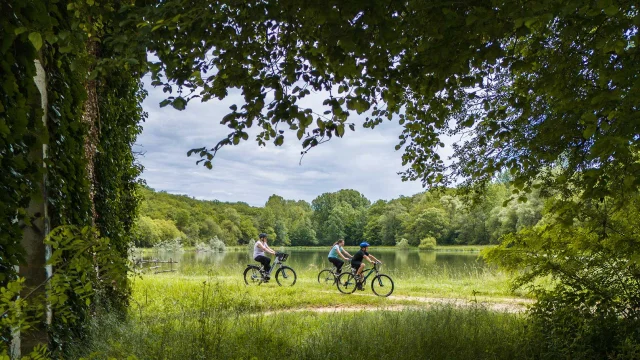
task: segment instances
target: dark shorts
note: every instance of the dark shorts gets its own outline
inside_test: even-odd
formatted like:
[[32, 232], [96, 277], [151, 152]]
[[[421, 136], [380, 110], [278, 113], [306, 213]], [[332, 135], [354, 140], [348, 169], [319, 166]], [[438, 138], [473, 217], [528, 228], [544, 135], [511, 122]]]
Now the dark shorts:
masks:
[[363, 262], [353, 262], [353, 260], [351, 263], [351, 267], [356, 270], [360, 269], [359, 268], [362, 263]]

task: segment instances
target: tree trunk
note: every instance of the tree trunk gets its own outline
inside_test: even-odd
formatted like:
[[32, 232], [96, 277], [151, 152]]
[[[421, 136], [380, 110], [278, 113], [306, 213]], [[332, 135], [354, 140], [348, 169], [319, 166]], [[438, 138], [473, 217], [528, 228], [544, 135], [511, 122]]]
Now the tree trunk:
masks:
[[[47, 209], [46, 175], [47, 171], [45, 162], [47, 155], [47, 144], [38, 143], [34, 148], [31, 154], [33, 160], [43, 165], [43, 176], [38, 186], [38, 191], [32, 196], [27, 210], [32, 222], [30, 226], [24, 226], [23, 235], [21, 244], [25, 251], [25, 263], [19, 267], [18, 272], [20, 276], [25, 278], [25, 287], [20, 296], [24, 296], [46, 281], [51, 274], [51, 267], [46, 264], [51, 254], [51, 247], [45, 245], [44, 241], [49, 232], [49, 221]], [[37, 344], [48, 344], [47, 325], [51, 323], [51, 309], [46, 305], [45, 292], [45, 287], [41, 287], [31, 295], [32, 301], [45, 301], [44, 305], [47, 310], [39, 323], [27, 333], [14, 337], [19, 341], [19, 345], [15, 344], [14, 349], [20, 349], [21, 354], [28, 355]], [[47, 102], [46, 77], [45, 72], [40, 61], [35, 59], [36, 75], [34, 80], [41, 94], [41, 107], [43, 111], [42, 124], [43, 138], [47, 138], [46, 133], [47, 129], [46, 124], [48, 100]]]
[[[88, 178], [90, 182], [90, 197], [92, 217], [92, 225], [96, 225], [97, 213], [94, 200], [97, 183], [96, 182], [97, 178], [95, 172], [95, 156], [97, 152], [100, 131], [99, 126], [99, 109], [97, 88], [97, 84], [95, 80], [88, 80], [85, 84], [85, 89], [87, 94], [87, 98], [84, 106], [82, 118], [87, 127], [87, 134], [85, 138], [84, 145], [85, 154], [87, 161], [86, 168]], [[87, 43], [87, 48], [88, 54], [91, 60], [97, 59], [98, 55], [98, 49], [99, 45], [97, 41], [89, 39]], [[92, 71], [93, 67], [88, 70]]]

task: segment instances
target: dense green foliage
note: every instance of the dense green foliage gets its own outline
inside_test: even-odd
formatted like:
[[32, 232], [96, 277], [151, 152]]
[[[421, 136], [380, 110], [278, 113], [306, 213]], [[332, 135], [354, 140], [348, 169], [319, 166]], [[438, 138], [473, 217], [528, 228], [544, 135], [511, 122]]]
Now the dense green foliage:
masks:
[[[426, 184], [449, 185], [462, 179], [465, 188], [481, 187], [472, 207], [448, 190], [370, 204], [363, 196], [348, 190], [319, 196], [311, 205], [273, 196], [263, 209], [240, 204], [209, 204], [194, 212], [185, 205], [178, 211], [148, 209], [138, 224], [137, 244], [149, 245], [178, 236], [191, 243], [220, 237], [228, 244], [247, 243], [263, 230], [278, 244], [325, 245], [343, 236], [350, 245], [364, 239], [376, 245], [417, 244], [432, 236], [440, 244], [485, 244], [507, 239], [491, 258], [510, 269], [522, 272], [517, 285], [526, 286], [550, 276], [553, 286], [536, 290], [541, 300], [533, 313], [540, 329], [550, 330], [553, 355], [592, 357], [632, 356], [640, 343], [637, 330], [638, 234], [633, 214], [638, 214], [640, 124], [638, 120], [640, 12], [635, 2], [622, 0], [459, 1], [455, 2], [308, 1], [304, 0], [250, 1], [167, 0], [157, 1], [36, 0], [0, 2], [0, 285], [15, 287], [13, 266], [20, 264], [22, 227], [32, 225], [25, 208], [44, 193], [39, 185], [46, 174], [52, 225], [95, 225], [124, 259], [132, 238], [136, 206], [135, 179], [138, 173], [130, 147], [140, 129], [142, 92], [138, 81], [147, 69], [147, 50], [160, 60], [149, 65], [153, 81], [171, 95], [161, 103], [182, 110], [191, 99], [223, 99], [234, 88], [242, 89], [243, 103], [233, 105], [222, 121], [232, 132], [214, 147], [195, 149], [207, 168], [220, 148], [248, 139], [248, 128], [259, 127], [258, 143], [282, 145], [287, 131], [295, 132], [304, 152], [355, 127], [350, 114], [365, 114], [364, 128], [372, 128], [386, 119], [396, 119], [404, 128], [396, 149], [404, 148], [405, 179], [420, 179]], [[47, 71], [49, 122], [42, 126], [39, 94], [33, 83], [37, 58]], [[458, 135], [453, 161], [446, 165], [438, 153], [443, 135]], [[89, 313], [81, 298], [69, 292], [67, 301], [79, 320]], [[305, 108], [298, 104], [313, 91], [324, 97], [322, 108]], [[121, 283], [108, 298], [126, 300], [129, 287]], [[51, 146], [46, 172], [38, 153], [44, 144]], [[493, 183], [497, 174], [510, 173], [510, 185]], [[54, 331], [62, 334], [68, 327], [56, 317]], [[86, 109], [96, 93], [98, 113]], [[521, 201], [499, 206], [514, 194]], [[100, 119], [97, 137], [87, 127], [94, 128]], [[8, 331], [0, 329], [4, 346]], [[586, 342], [574, 342], [576, 333]]]
[[[534, 318], [539, 326], [548, 330], [546, 346], [563, 356], [579, 354], [589, 358], [604, 358], [607, 354], [624, 352], [637, 354], [640, 349], [640, 315], [638, 311], [640, 307], [640, 240], [638, 234], [640, 227], [640, 199], [635, 195], [625, 198], [626, 204], [620, 207], [615, 205], [621, 200], [605, 198], [598, 201], [587, 201], [577, 198], [566, 199], [558, 198], [549, 204], [542, 219], [536, 227], [505, 236], [503, 244], [488, 253], [488, 258], [517, 275], [514, 287], [521, 287], [536, 294], [538, 301], [533, 310]], [[588, 348], [573, 341], [578, 337], [593, 345]], [[540, 279], [550, 279], [553, 286], [541, 286]]]
[[[516, 188], [529, 190], [539, 174], [554, 165], [565, 163], [561, 175], [547, 181], [562, 186], [585, 186], [585, 195], [598, 197], [607, 192], [606, 180], [617, 178], [623, 180], [625, 189], [634, 191], [640, 183], [640, 168], [634, 155], [638, 150], [640, 128], [637, 120], [638, 86], [638, 47], [640, 15], [634, 1], [570, 1], [558, 0], [524, 1], [496, 0], [446, 2], [371, 2], [367, 0], [310, 2], [303, 0], [257, 1], [221, 1], [213, 8], [207, 0], [170, 0], [148, 10], [143, 27], [150, 28], [150, 49], [161, 60], [151, 67], [155, 83], [168, 89], [177, 84], [181, 92], [162, 103], [183, 110], [190, 99], [224, 99], [232, 88], [242, 89], [243, 99], [221, 121], [233, 131], [213, 148], [193, 149], [209, 168], [218, 149], [248, 139], [247, 128], [259, 127], [258, 143], [283, 144], [286, 128], [295, 132], [305, 151], [332, 137], [343, 137], [347, 126], [355, 128], [349, 116], [355, 113], [368, 115], [363, 126], [369, 129], [387, 119], [397, 119], [404, 128], [398, 147], [405, 146], [403, 161], [408, 167], [403, 178], [419, 179], [428, 184], [446, 184], [463, 179], [469, 184], [486, 183], [503, 170], [511, 171]], [[446, 166], [437, 151], [444, 133], [462, 136], [452, 163]], [[324, 97], [323, 108], [305, 108], [298, 104], [313, 91]], [[585, 173], [583, 178], [571, 177], [575, 173]]]
[[[389, 246], [405, 238], [414, 245], [425, 237], [435, 237], [440, 242], [485, 243], [506, 235], [507, 242], [489, 258], [523, 275], [515, 285], [532, 286], [547, 276], [553, 280], [549, 289], [536, 289], [542, 300], [533, 313], [540, 329], [549, 330], [549, 343], [559, 357], [636, 357], [640, 336], [637, 331], [637, 287], [640, 277], [637, 267], [639, 234], [628, 217], [638, 213], [637, 195], [640, 184], [640, 123], [637, 111], [640, 100], [640, 13], [637, 2], [609, 0], [589, 1], [542, 0], [536, 1], [371, 2], [366, 0], [317, 2], [297, 0], [233, 2], [211, 9], [205, 1], [189, 1], [191, 11], [178, 16], [183, 0], [172, 0], [148, 13], [169, 21], [150, 34], [160, 61], [154, 70], [155, 83], [194, 91], [165, 101], [180, 110], [193, 98], [226, 98], [229, 88], [241, 88], [244, 97], [221, 121], [233, 131], [215, 146], [194, 149], [208, 168], [220, 148], [248, 139], [247, 128], [259, 127], [258, 143], [281, 145], [291, 129], [302, 142], [303, 153], [329, 139], [344, 136], [354, 113], [365, 115], [364, 128], [372, 128], [386, 119], [395, 119], [405, 127], [396, 149], [404, 149], [404, 179], [419, 179], [428, 185], [459, 182], [485, 197], [456, 220], [456, 200], [440, 206], [425, 194], [424, 207], [411, 207], [406, 199], [375, 203], [367, 210], [364, 239]], [[323, 211], [319, 240], [360, 226], [358, 208], [337, 205], [334, 212], [350, 219], [349, 225]], [[538, 203], [515, 212], [496, 206], [501, 200], [492, 181], [504, 171], [510, 173], [510, 192], [524, 204], [533, 199]], [[457, 137], [452, 161], [445, 164], [438, 152], [443, 134]], [[313, 90], [325, 98], [321, 108], [306, 108], [300, 104]], [[545, 218], [527, 208], [539, 209], [545, 204]], [[169, 40], [174, 51], [165, 51]], [[208, 11], [209, 17], [193, 16]]]
[[[0, 288], [0, 327], [18, 330], [28, 334], [48, 307], [54, 312], [56, 320], [53, 329], [54, 341], [69, 341], [68, 337], [62, 337], [70, 332], [69, 325], [75, 325], [74, 333], [88, 334], [81, 330], [86, 330], [88, 317], [83, 307], [88, 307], [96, 300], [101, 301], [103, 306], [111, 303], [107, 297], [111, 288], [127, 285], [127, 267], [116, 248], [110, 245], [109, 239], [99, 237], [95, 230], [90, 227], [79, 228], [74, 226], [62, 226], [53, 230], [47, 240], [47, 244], [52, 247], [52, 254], [49, 262], [54, 269], [52, 274], [42, 286], [47, 286], [46, 302], [41, 298], [46, 294], [33, 291], [25, 292], [24, 278], [9, 282], [7, 286]], [[8, 360], [7, 347], [3, 344], [0, 348], [0, 358]], [[48, 354], [45, 346], [37, 350], [36, 354]], [[24, 354], [38, 359], [35, 354]]]
[[[62, 307], [65, 311], [54, 311], [50, 332], [51, 348], [60, 347], [72, 335], [82, 335], [99, 291], [101, 303], [121, 309], [127, 303], [129, 289], [126, 275], [126, 259], [131, 240], [130, 231], [135, 219], [138, 203], [136, 184], [140, 169], [136, 164], [131, 147], [141, 129], [138, 124], [144, 117], [140, 104], [144, 95], [140, 83], [146, 53], [133, 46], [122, 47], [127, 43], [126, 34], [136, 28], [124, 21], [129, 14], [120, 10], [129, 8], [126, 2], [60, 1], [0, 2], [0, 167], [0, 286], [18, 289], [23, 280], [12, 282], [16, 275], [14, 266], [23, 265], [22, 229], [33, 222], [25, 210], [30, 201], [42, 201], [45, 193], [49, 216], [46, 227], [54, 230], [59, 243], [50, 262], [56, 275], [48, 281], [56, 288], [48, 288], [48, 303]], [[98, 114], [99, 130], [95, 142], [97, 156], [88, 153], [86, 111], [88, 81], [95, 81], [99, 105]], [[34, 83], [36, 58], [45, 69], [47, 100], [47, 121], [43, 127], [40, 94]], [[9, 333], [4, 323], [0, 329], [0, 350], [6, 349]], [[95, 225], [97, 233], [90, 229], [83, 230], [84, 236], [75, 236], [67, 225], [82, 227]], [[79, 265], [65, 266], [86, 255], [90, 264], [87, 270]], [[88, 51], [88, 44], [96, 38], [102, 39], [95, 54]], [[42, 145], [47, 145], [46, 169], [42, 166]], [[29, 323], [32, 314], [22, 313], [24, 326], [37, 324]], [[88, 175], [88, 155], [94, 159], [92, 176]], [[102, 240], [100, 249], [91, 245], [93, 238]], [[43, 301], [34, 297], [32, 307]], [[69, 241], [74, 241], [73, 246], [60, 246]], [[32, 215], [40, 219], [43, 213]], [[85, 287], [84, 293], [78, 283]]]
[[502, 203], [509, 199], [509, 186], [497, 183], [490, 186], [484, 195], [473, 204], [456, 194], [454, 190], [430, 191], [389, 201], [379, 200], [373, 204], [356, 190], [344, 190], [320, 195], [309, 204], [304, 201], [285, 200], [276, 194], [269, 198], [264, 207], [251, 207], [243, 203], [224, 203], [217, 201], [202, 201], [183, 196], [172, 195], [145, 188], [140, 190], [144, 198], [140, 218], [137, 223], [136, 246], [148, 247], [178, 238], [185, 245], [194, 245], [199, 242], [207, 242], [216, 236], [228, 245], [245, 244], [262, 232], [268, 233], [273, 244], [299, 246], [329, 245], [341, 238], [345, 239], [347, 245], [356, 245], [365, 240], [374, 245], [395, 245], [403, 239], [411, 246], [418, 246], [423, 238], [432, 237], [440, 245], [465, 244], [496, 244], [502, 236], [536, 224], [541, 217], [543, 202], [534, 193], [526, 203], [511, 201], [504, 207]]

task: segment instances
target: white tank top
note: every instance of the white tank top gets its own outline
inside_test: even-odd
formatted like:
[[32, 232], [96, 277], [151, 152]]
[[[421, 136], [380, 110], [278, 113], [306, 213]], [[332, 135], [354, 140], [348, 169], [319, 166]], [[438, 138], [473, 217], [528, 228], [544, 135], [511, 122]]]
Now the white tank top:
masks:
[[257, 257], [261, 255], [264, 256], [265, 254], [264, 250], [263, 250], [257, 245], [261, 243], [261, 241], [259, 241], [255, 243], [254, 248], [253, 258], [255, 259]]

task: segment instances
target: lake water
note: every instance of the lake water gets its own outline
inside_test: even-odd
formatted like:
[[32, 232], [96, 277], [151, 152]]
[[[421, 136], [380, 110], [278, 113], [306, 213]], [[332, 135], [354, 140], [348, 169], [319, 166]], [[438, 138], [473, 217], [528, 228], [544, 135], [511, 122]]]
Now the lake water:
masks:
[[[405, 272], [420, 273], [446, 272], [453, 275], [457, 272], [465, 272], [482, 270], [488, 267], [477, 252], [420, 251], [413, 250], [375, 249], [370, 252], [383, 262], [383, 272], [392, 274]], [[183, 273], [198, 274], [205, 274], [209, 271], [219, 269], [244, 267], [248, 264], [258, 264], [251, 258], [252, 252], [235, 250], [221, 253], [188, 251], [184, 252], [148, 251], [142, 256], [146, 259], [173, 260], [179, 263], [173, 266]], [[290, 254], [286, 264], [298, 271], [311, 271], [331, 267], [327, 259], [328, 250], [286, 248], [285, 252]], [[353, 255], [357, 249], [346, 249]], [[168, 269], [168, 265], [163, 265], [162, 269]]]

